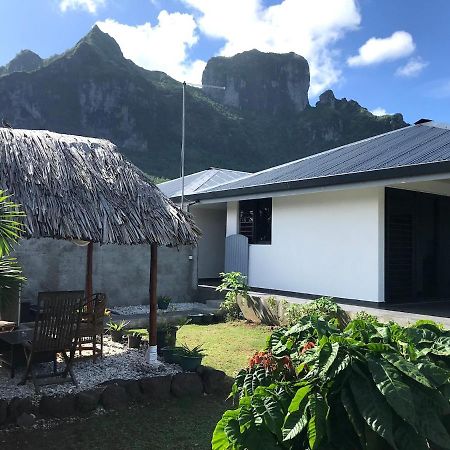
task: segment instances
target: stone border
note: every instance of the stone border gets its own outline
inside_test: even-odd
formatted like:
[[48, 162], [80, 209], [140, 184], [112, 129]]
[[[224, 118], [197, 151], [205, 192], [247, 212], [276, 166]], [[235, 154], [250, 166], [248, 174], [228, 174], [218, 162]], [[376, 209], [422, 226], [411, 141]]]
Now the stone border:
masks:
[[181, 372], [176, 374], [142, 378], [138, 380], [110, 380], [94, 388], [74, 394], [69, 394], [62, 396], [42, 396], [38, 403], [34, 403], [30, 397], [24, 398], [16, 397], [10, 400], [0, 399], [0, 427], [14, 425], [25, 427], [32, 426], [38, 418], [56, 418], [60, 419], [75, 416], [87, 416], [101, 406], [107, 410], [122, 410], [133, 404], [143, 404], [153, 401], [162, 401], [172, 398], [198, 397], [204, 394], [221, 395], [226, 394], [231, 386], [225, 372], [205, 366], [200, 366], [197, 372]]

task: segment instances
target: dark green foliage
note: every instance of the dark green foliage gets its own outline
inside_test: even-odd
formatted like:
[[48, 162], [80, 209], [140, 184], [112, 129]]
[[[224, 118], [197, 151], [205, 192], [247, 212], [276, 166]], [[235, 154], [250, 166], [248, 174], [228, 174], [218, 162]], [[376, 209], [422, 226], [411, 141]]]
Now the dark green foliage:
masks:
[[[305, 316], [292, 328], [280, 328], [269, 337], [266, 352], [260, 352], [252, 358], [249, 368], [242, 370], [236, 378], [232, 394], [239, 402], [235, 410], [226, 412], [216, 428], [212, 439], [213, 449], [258, 449], [263, 448], [337, 450], [347, 449], [406, 450], [424, 450], [428, 448], [450, 449], [450, 332], [437, 327], [427, 328], [428, 324], [421, 324], [417, 327], [402, 327], [395, 323], [383, 324], [354, 320], [342, 331], [334, 323], [315, 316]], [[260, 446], [261, 435], [268, 446]], [[278, 370], [280, 364], [286, 369]]]
[[167, 310], [172, 300], [171, 297], [167, 296], [158, 296], [157, 300], [158, 308], [159, 309], [163, 310]]
[[339, 327], [343, 329], [350, 322], [350, 317], [346, 311], [344, 310], [335, 302], [329, 297], [322, 297], [310, 302], [301, 305], [291, 304], [287, 310], [286, 315], [289, 325], [294, 325], [302, 318], [306, 316], [318, 318], [321, 318], [328, 321], [333, 319]]
[[242, 314], [238, 304], [239, 296], [245, 298], [248, 294], [248, 286], [246, 282], [246, 277], [239, 272], [230, 272], [226, 273], [220, 273], [221, 284], [215, 289], [220, 292], [225, 292], [225, 298], [219, 307], [225, 312], [227, 320], [235, 320], [240, 318]]
[[[0, 77], [0, 115], [8, 119], [15, 128], [47, 129], [58, 132], [106, 138], [117, 144], [120, 151], [145, 172], [160, 176], [173, 178], [179, 176], [182, 89], [180, 84], [162, 72], [144, 70], [124, 58], [117, 43], [94, 26], [91, 32], [73, 48], [62, 54], [43, 61], [41, 68], [29, 72], [18, 72]], [[402, 127], [406, 125], [400, 115], [377, 117], [353, 101], [336, 100], [334, 106], [324, 105], [309, 107], [302, 112], [286, 115], [274, 115], [228, 108], [210, 99], [199, 89], [188, 87], [186, 101], [186, 173], [192, 173], [212, 166], [247, 171], [256, 171], [354, 141]]]

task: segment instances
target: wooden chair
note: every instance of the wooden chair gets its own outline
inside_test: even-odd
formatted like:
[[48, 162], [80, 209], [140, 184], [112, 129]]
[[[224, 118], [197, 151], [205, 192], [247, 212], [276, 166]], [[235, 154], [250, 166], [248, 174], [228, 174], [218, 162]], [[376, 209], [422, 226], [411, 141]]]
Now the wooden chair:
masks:
[[[23, 379], [20, 384], [25, 384], [30, 374], [37, 394], [41, 391], [39, 386], [70, 381], [77, 385], [72, 369], [72, 364], [77, 342], [77, 335], [80, 323], [84, 297], [84, 293], [67, 296], [65, 292], [54, 292], [49, 295], [38, 295], [38, 314], [36, 318], [33, 337], [33, 341], [24, 343], [25, 354], [27, 359], [27, 366]], [[47, 362], [50, 355], [53, 362], [53, 373], [35, 375], [33, 368], [34, 364], [43, 360]], [[57, 362], [56, 358], [58, 353], [62, 354], [65, 364], [65, 370], [57, 372]]]
[[106, 311], [106, 295], [102, 293], [95, 293], [91, 300], [90, 298], [84, 303], [81, 323], [77, 334], [78, 340], [77, 346], [80, 356], [83, 351], [92, 350], [94, 362], [98, 355], [103, 356], [104, 319]]

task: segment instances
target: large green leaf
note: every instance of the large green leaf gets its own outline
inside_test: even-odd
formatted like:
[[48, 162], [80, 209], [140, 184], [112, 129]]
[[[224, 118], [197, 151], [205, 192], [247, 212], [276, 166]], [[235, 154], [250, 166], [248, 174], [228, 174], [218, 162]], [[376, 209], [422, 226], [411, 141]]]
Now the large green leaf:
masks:
[[290, 413], [286, 416], [282, 431], [283, 437], [283, 441], [288, 441], [293, 439], [297, 436], [303, 431], [306, 426], [308, 422], [307, 410], [306, 407], [302, 410], [298, 410]]
[[303, 409], [305, 404], [305, 400], [307, 400], [307, 396], [309, 393], [311, 388], [312, 387], [308, 384], [299, 388], [293, 398], [289, 406], [288, 411], [291, 412], [295, 412], [299, 410], [299, 409]]
[[417, 417], [416, 425], [419, 433], [444, 449], [450, 449], [450, 436], [444, 426], [437, 412], [440, 406], [436, 400], [436, 395], [440, 395], [437, 390], [433, 391], [428, 389], [424, 389], [417, 385], [411, 384], [411, 389]]
[[280, 405], [276, 398], [272, 395], [258, 395], [254, 394], [252, 401], [252, 405], [255, 415], [255, 420], [260, 419], [265, 425], [271, 433], [275, 435], [281, 442], [282, 438], [282, 434], [281, 431], [284, 420], [284, 414]]
[[282, 432], [284, 442], [294, 438], [303, 431], [308, 421], [307, 410], [307, 406], [309, 402], [310, 385], [301, 386], [297, 391], [289, 406], [287, 415], [284, 422]]
[[396, 446], [393, 436], [393, 419], [392, 412], [388, 404], [375, 387], [368, 379], [354, 372], [349, 382], [355, 403], [360, 413], [370, 428], [382, 437], [396, 450]]
[[423, 436], [419, 436], [415, 430], [410, 426], [404, 423], [396, 427], [394, 438], [395, 436], [395, 441], [399, 449], [400, 450], [429, 450], [429, 448], [426, 440]]
[[437, 387], [439, 387], [447, 383], [450, 383], [450, 371], [446, 369], [440, 367], [428, 360], [422, 360], [418, 365], [419, 370]]
[[384, 353], [382, 356], [394, 366], [403, 373], [417, 382], [426, 386], [430, 388], [434, 387], [426, 377], [415, 365], [396, 353], [390, 352], [392, 353]]
[[336, 359], [339, 349], [339, 343], [335, 342], [333, 343], [327, 342], [321, 349], [319, 353], [319, 376], [325, 377], [328, 371]]
[[214, 430], [211, 443], [212, 445], [212, 450], [233, 450], [233, 445], [230, 441], [225, 431], [225, 427], [228, 426], [229, 421], [238, 418], [239, 414], [239, 410], [229, 410], [224, 413], [222, 417], [217, 424]]
[[341, 391], [340, 398], [344, 407], [350, 422], [352, 425], [360, 441], [362, 447], [365, 447], [366, 443], [365, 432], [365, 423], [358, 411], [354, 401], [348, 388], [344, 386]]
[[311, 398], [309, 404], [310, 418], [307, 429], [308, 439], [310, 448], [314, 450], [319, 447], [326, 435], [326, 419], [329, 409], [323, 396], [319, 393], [315, 393]]
[[401, 375], [397, 369], [385, 360], [378, 358], [367, 356], [368, 366], [377, 387], [394, 411], [402, 418], [415, 427], [416, 418], [413, 399], [409, 386], [402, 381]]

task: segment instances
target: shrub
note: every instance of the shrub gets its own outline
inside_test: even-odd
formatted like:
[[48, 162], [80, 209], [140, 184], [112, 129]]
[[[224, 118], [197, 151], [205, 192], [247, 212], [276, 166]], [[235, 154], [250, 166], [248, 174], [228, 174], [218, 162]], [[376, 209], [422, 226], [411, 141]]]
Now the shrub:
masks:
[[238, 296], [240, 295], [246, 298], [248, 294], [248, 286], [246, 283], [246, 277], [239, 272], [231, 272], [227, 273], [221, 273], [220, 275], [222, 283], [215, 289], [220, 292], [225, 292], [225, 298], [219, 307], [225, 312], [227, 320], [235, 320], [241, 318], [242, 314], [238, 304]]
[[167, 310], [172, 300], [171, 297], [167, 296], [159, 296], [157, 299], [157, 301], [158, 309], [163, 310]]
[[329, 297], [322, 297], [312, 301], [301, 305], [291, 304], [286, 311], [287, 324], [291, 326], [295, 324], [304, 317], [307, 316], [321, 318], [328, 321], [331, 320], [336, 321], [340, 328], [344, 328], [350, 320], [349, 315], [335, 302]]
[[375, 325], [379, 324], [379, 321], [377, 317], [363, 310], [360, 311], [358, 311], [355, 315], [353, 319], [363, 321]]
[[226, 411], [214, 430], [212, 441], [212, 449], [302, 449], [319, 450], [358, 449], [403, 450], [450, 449], [450, 332], [438, 329], [432, 330], [421, 327], [402, 327], [396, 323], [374, 324], [358, 319], [351, 321], [344, 330], [340, 330], [335, 322], [314, 316], [304, 316], [294, 327], [277, 329], [269, 338], [265, 351], [253, 357], [249, 367], [240, 371], [235, 380], [232, 395], [238, 402], [237, 409]]

